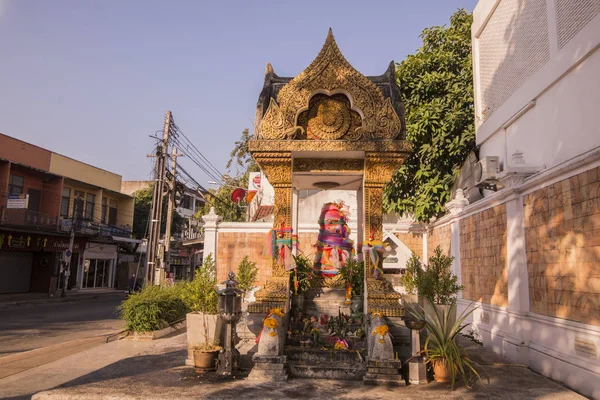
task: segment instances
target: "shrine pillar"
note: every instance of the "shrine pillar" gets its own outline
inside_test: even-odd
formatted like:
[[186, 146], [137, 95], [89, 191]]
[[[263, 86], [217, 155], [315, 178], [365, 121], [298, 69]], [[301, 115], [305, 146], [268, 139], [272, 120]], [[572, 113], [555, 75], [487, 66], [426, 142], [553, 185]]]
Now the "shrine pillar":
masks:
[[[394, 173], [403, 164], [406, 154], [396, 153], [366, 152], [365, 159], [363, 188], [364, 194], [364, 231], [365, 245], [372, 247], [375, 253], [377, 247], [383, 245], [383, 189], [391, 180]], [[401, 295], [394, 290], [390, 282], [385, 279], [381, 268], [382, 254], [378, 257], [380, 265], [375, 265], [367, 254], [363, 254], [365, 263], [366, 285], [366, 303], [367, 307], [365, 311], [370, 313], [375, 312], [391, 317], [402, 316], [404, 311], [399, 302]], [[379, 268], [379, 274], [375, 271]]]
[[[273, 229], [277, 231], [278, 238], [289, 240], [291, 249], [291, 243], [292, 211], [292, 161], [291, 152], [271, 152], [267, 153], [254, 153], [253, 157], [264, 173], [274, 189]], [[272, 261], [272, 275], [261, 289], [255, 293], [256, 303], [251, 304], [248, 309], [251, 312], [266, 312], [273, 308], [288, 309], [289, 291], [289, 277], [284, 265], [280, 265], [276, 256]], [[286, 228], [284, 233], [279, 233], [282, 227]]]

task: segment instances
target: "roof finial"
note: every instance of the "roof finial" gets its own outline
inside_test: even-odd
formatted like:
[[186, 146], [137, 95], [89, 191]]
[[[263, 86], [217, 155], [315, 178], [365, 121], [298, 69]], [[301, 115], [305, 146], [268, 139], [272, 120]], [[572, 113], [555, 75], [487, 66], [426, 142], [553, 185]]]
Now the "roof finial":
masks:
[[265, 70], [265, 75], [272, 74], [274, 74], [274, 70], [272, 66], [269, 62], [267, 62]]

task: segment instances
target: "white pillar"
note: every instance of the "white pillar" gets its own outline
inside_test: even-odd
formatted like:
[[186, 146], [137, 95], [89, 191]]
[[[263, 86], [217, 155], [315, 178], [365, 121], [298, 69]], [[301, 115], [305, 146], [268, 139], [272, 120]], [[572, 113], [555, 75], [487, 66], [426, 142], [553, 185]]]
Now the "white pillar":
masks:
[[508, 323], [509, 331], [507, 336], [504, 340], [502, 354], [506, 357], [518, 363], [529, 366], [529, 344], [531, 327], [527, 317], [530, 308], [529, 297], [529, 290], [525, 238], [523, 205], [521, 196], [515, 196], [506, 202], [507, 234], [508, 296], [509, 319]]
[[204, 260], [211, 253], [216, 266], [217, 244], [218, 224], [221, 219], [222, 218], [215, 213], [214, 207], [210, 207], [210, 212], [202, 217], [205, 224], [204, 227]]
[[[364, 190], [362, 184], [357, 191], [357, 246], [362, 246], [364, 242], [365, 238], [364, 233], [364, 225], [365, 227], [364, 221], [365, 217], [364, 200]], [[357, 251], [359, 250], [357, 247]]]
[[[298, 208], [299, 204], [299, 194], [298, 189], [292, 187], [292, 234], [297, 235], [298, 241], [300, 240], [299, 233], [299, 224], [298, 226], [299, 212]], [[298, 248], [292, 247], [292, 254], [297, 257], [298, 252]]]
[[[452, 266], [453, 272], [458, 278], [458, 285], [462, 284], [460, 250], [460, 230], [459, 219], [456, 217], [469, 205], [469, 201], [464, 195], [463, 190], [459, 188], [456, 192], [454, 199], [446, 204], [446, 207], [450, 213], [456, 219], [450, 224], [451, 233], [450, 255], [455, 258]], [[459, 295], [459, 298], [462, 298], [462, 291]]]
[[428, 236], [427, 231], [428, 227], [426, 226], [423, 231], [422, 238], [422, 253], [423, 251], [422, 258], [422, 262], [424, 266], [428, 261], [427, 255], [428, 249], [428, 245], [427, 240], [428, 242]]
[[528, 276], [525, 243], [525, 236], [523, 212], [523, 205], [521, 197], [518, 196], [506, 202], [507, 234], [507, 252], [508, 274], [508, 292], [509, 308], [516, 311], [525, 312], [529, 312], [529, 293]]

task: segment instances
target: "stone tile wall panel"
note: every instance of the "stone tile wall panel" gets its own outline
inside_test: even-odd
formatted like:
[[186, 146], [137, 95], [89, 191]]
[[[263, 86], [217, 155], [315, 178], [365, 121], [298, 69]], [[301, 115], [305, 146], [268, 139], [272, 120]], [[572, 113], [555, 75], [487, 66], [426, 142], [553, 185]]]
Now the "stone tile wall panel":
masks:
[[445, 255], [450, 255], [451, 237], [451, 225], [444, 225], [446, 226], [436, 227], [428, 231], [427, 241], [427, 258], [431, 257], [434, 253], [435, 248], [440, 245]]
[[531, 193], [523, 197], [525, 230], [531, 312], [543, 315], [562, 318], [584, 323], [600, 326], [600, 168], [594, 168]]
[[462, 284], [464, 285], [463, 298], [504, 307], [508, 306], [508, 296], [507, 237], [507, 230], [506, 209], [505, 205], [500, 205], [460, 220], [460, 249]]
[[421, 259], [423, 253], [423, 249], [422, 234], [418, 233], [395, 233], [395, 236], [414, 253]]

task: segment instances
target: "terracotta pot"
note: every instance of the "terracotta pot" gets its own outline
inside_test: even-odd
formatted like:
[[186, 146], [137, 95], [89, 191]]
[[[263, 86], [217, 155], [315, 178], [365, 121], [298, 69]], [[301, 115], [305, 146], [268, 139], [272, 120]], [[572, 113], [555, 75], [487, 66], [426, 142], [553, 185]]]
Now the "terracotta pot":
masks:
[[441, 361], [441, 360], [433, 363], [433, 368], [434, 378], [436, 382], [447, 383], [451, 382], [451, 375], [450, 370], [445, 360]]
[[219, 351], [218, 350], [207, 352], [198, 350], [194, 350], [194, 366], [199, 369], [206, 371], [210, 371], [215, 370], [216, 366], [216, 362], [217, 356]]

